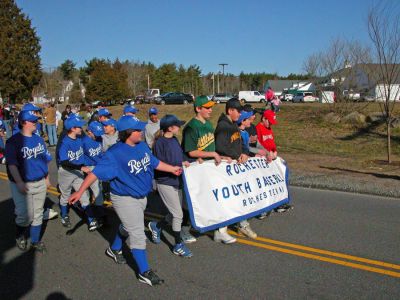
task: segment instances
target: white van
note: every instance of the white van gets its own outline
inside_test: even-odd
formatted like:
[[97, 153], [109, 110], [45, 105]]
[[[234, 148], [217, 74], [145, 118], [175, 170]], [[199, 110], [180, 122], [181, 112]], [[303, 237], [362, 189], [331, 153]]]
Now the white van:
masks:
[[256, 91], [239, 91], [238, 97], [241, 102], [265, 102], [265, 96], [264, 94], [260, 94], [260, 92]]

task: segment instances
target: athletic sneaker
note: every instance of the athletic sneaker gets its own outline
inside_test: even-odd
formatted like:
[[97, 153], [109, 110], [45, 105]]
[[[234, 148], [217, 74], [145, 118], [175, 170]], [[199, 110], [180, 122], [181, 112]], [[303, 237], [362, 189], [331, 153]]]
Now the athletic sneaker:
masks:
[[248, 237], [253, 239], [257, 238], [257, 234], [254, 232], [250, 226], [251, 225], [248, 225], [244, 227], [238, 227], [238, 231]]
[[91, 233], [92, 232], [100, 228], [103, 224], [96, 219], [93, 219], [88, 225], [88, 229]]
[[68, 228], [72, 226], [71, 225], [70, 219], [68, 215], [65, 215], [67, 216], [61, 218], [61, 222], [63, 226]]
[[178, 243], [180, 244], [176, 244], [173, 249], [173, 253], [179, 256], [180, 256], [184, 257], [189, 258], [193, 256], [192, 252], [188, 249], [184, 243]]
[[236, 242], [236, 238], [233, 237], [227, 233], [227, 228], [225, 227], [214, 231], [214, 241], [219, 242], [221, 242], [225, 244], [229, 244], [234, 243]]
[[263, 212], [261, 215], [257, 216], [257, 219], [261, 220], [268, 217], [269, 215], [270, 217], [271, 211], [267, 211], [269, 212]]
[[44, 210], [43, 215], [43, 220], [50, 220], [56, 218], [58, 216], [58, 212], [50, 208], [48, 208]]
[[112, 250], [110, 246], [109, 248], [106, 249], [106, 255], [112, 258], [115, 262], [115, 263], [120, 264], [125, 264], [126, 262], [125, 258], [123, 257], [122, 250]]
[[28, 240], [22, 235], [16, 238], [16, 244], [17, 246], [20, 250], [25, 251], [28, 249]]
[[293, 208], [293, 206], [286, 204], [284, 204], [274, 209], [275, 212], [282, 213], [287, 211], [288, 210]]
[[198, 240], [189, 232], [189, 228], [188, 230], [184, 230], [184, 228], [182, 228], [181, 233], [180, 233], [182, 241], [186, 244], [188, 244], [196, 242]]
[[157, 228], [157, 223], [155, 222], [149, 222], [148, 225], [148, 227], [150, 231], [152, 234], [152, 240], [155, 244], [159, 244], [161, 241], [161, 229]]
[[159, 277], [155, 272], [150, 269], [150, 270], [138, 275], [139, 279], [140, 282], [145, 283], [151, 286], [156, 285], [158, 285], [164, 283], [164, 280]]
[[31, 248], [36, 251], [41, 253], [45, 253], [47, 250], [43, 242], [41, 241], [40, 241], [36, 243], [31, 243]]

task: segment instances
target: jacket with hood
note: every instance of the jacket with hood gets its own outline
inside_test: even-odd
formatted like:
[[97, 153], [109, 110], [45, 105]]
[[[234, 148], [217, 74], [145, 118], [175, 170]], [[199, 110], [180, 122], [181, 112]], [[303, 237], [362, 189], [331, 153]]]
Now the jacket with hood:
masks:
[[220, 115], [215, 132], [216, 152], [223, 156], [229, 157], [233, 159], [238, 159], [242, 153], [249, 155], [247, 150], [243, 147], [241, 137], [240, 130], [235, 122], [233, 122], [224, 114]]

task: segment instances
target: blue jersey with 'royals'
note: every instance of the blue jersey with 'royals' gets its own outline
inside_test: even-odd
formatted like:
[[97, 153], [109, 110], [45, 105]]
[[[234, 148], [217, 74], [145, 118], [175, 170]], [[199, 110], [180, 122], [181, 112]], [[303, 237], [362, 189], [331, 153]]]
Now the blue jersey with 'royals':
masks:
[[16, 182], [9, 171], [9, 165], [15, 165], [17, 168], [23, 181], [28, 182], [37, 181], [47, 176], [48, 172], [48, 162], [51, 161], [51, 156], [47, 149], [43, 139], [35, 134], [30, 137], [25, 136], [20, 133], [17, 133], [7, 140], [5, 152], [8, 176], [11, 181]]
[[102, 143], [101, 139], [99, 140], [94, 140], [92, 139], [88, 136], [83, 136], [82, 141], [83, 145], [85, 166], [95, 166], [99, 162], [101, 158], [103, 153], [102, 150]]
[[154, 169], [159, 165], [160, 161], [153, 155], [148, 147], [144, 142], [131, 146], [122, 142], [119, 142], [107, 150], [100, 161], [94, 169], [93, 172], [101, 181], [110, 181], [111, 193], [121, 196], [130, 196], [136, 198], [141, 198], [146, 196], [152, 189], [152, 182], [154, 174]]
[[70, 138], [67, 134], [63, 139], [59, 148], [58, 153], [58, 157], [57, 157], [59, 162], [66, 161], [67, 161], [72, 164], [77, 165], [84, 165], [84, 159], [83, 152], [82, 139], [78, 137], [75, 139]]

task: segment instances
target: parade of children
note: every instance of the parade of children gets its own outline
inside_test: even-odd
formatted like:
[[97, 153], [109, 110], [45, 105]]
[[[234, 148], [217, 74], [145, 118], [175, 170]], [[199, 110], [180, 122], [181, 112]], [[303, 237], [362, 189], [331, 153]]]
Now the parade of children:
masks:
[[[254, 157], [265, 160], [270, 163], [278, 157], [272, 126], [277, 124], [275, 111], [267, 109], [262, 111], [260, 122], [255, 126], [253, 122], [260, 111], [254, 109], [248, 104], [243, 107], [237, 98], [230, 99], [225, 105], [225, 113], [221, 114], [215, 128], [210, 121], [215, 103], [204, 96], [197, 96], [193, 102], [194, 117], [187, 122], [172, 114], [163, 114], [162, 110], [153, 106], [143, 110], [148, 120], [142, 122], [138, 117], [139, 109], [129, 104], [124, 106], [120, 113], [112, 110], [118, 118], [113, 119], [110, 111], [101, 104], [92, 114], [87, 114], [87, 106], [66, 106], [61, 117], [63, 124], [59, 129], [59, 136], [55, 136], [57, 106], [51, 102], [45, 110], [44, 119], [48, 135], [38, 129], [41, 107], [31, 103], [24, 104], [18, 116], [13, 135], [6, 139], [7, 123], [0, 119], [0, 161], [6, 164], [11, 192], [15, 208], [16, 245], [22, 252], [32, 249], [41, 254], [51, 250], [51, 245], [45, 246], [41, 240], [43, 220], [57, 217], [56, 204], [44, 215], [46, 190], [50, 185], [48, 164], [55, 162], [57, 166], [57, 185], [59, 192], [58, 203], [61, 227], [70, 230], [74, 223], [70, 216], [71, 208], [78, 213], [80, 220], [90, 232], [102, 231], [106, 228], [112, 228], [114, 234], [109, 245], [101, 250], [118, 265], [127, 263], [126, 253], [122, 250], [125, 242], [129, 249], [129, 254], [135, 263], [138, 281], [152, 286], [161, 284], [165, 281], [150, 265], [147, 256], [145, 230], [150, 232], [148, 239], [155, 244], [161, 244], [163, 237], [173, 237], [170, 253], [183, 258], [195, 257], [187, 245], [205, 234], [193, 229], [193, 215], [190, 219], [189, 206], [184, 188], [183, 170], [190, 169], [192, 164], [200, 165], [209, 160], [214, 160], [213, 166], [217, 167], [222, 163], [246, 164], [249, 158]], [[232, 245], [238, 239], [229, 232], [227, 225], [212, 228], [214, 241]], [[246, 217], [229, 225], [242, 236], [255, 240], [257, 236]], [[153, 205], [165, 208], [159, 218], [144, 222], [149, 200], [156, 201]], [[118, 224], [105, 222], [110, 214], [115, 214]], [[291, 206], [279, 206], [277, 212], [285, 211]], [[57, 148], [52, 148], [54, 160], [47, 148], [56, 144]], [[262, 219], [271, 212], [264, 212], [256, 218]]]

